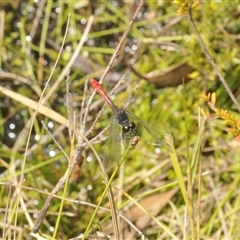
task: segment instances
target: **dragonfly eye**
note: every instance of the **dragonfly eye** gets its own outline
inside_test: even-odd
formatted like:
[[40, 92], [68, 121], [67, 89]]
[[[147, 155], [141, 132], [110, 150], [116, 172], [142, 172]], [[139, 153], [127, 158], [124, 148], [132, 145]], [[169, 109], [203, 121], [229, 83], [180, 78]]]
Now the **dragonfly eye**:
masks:
[[130, 124], [123, 126], [123, 131], [124, 133], [128, 133], [132, 132], [135, 128], [136, 127], [135, 123], [131, 122]]

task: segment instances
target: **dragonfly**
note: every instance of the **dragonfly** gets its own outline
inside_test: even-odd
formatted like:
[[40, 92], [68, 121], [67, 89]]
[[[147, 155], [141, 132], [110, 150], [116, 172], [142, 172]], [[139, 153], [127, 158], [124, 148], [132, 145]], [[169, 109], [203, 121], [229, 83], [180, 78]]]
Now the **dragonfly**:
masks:
[[90, 79], [90, 83], [93, 88], [98, 92], [106, 102], [111, 109], [113, 113], [113, 117], [110, 124], [108, 132], [108, 137], [106, 150], [104, 154], [105, 159], [103, 159], [105, 166], [110, 164], [106, 162], [119, 161], [121, 157], [121, 143], [122, 141], [126, 149], [128, 147], [133, 148], [143, 138], [146, 143], [157, 146], [162, 146], [170, 152], [171, 152], [171, 148], [166, 142], [166, 138], [169, 134], [169, 133], [157, 127], [148, 124], [137, 117], [133, 114], [122, 108], [117, 107], [107, 94], [102, 86], [99, 82], [94, 79]]

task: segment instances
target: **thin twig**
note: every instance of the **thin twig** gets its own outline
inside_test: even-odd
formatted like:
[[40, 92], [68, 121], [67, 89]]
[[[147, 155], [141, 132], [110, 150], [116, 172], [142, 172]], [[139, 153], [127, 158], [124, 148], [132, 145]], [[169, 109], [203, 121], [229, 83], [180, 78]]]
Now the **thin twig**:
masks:
[[129, 33], [136, 19], [138, 13], [142, 7], [145, 1], [141, 0], [131, 20], [127, 29], [124, 33], [117, 47], [116, 46], [116, 50], [113, 55], [111, 59], [102, 76], [101, 77], [99, 82], [102, 83], [105, 77], [111, 68], [116, 58], [120, 51], [121, 47]]
[[131, 93], [131, 94], [127, 102], [126, 108], [132, 103], [134, 96], [135, 98], [135, 93], [137, 90], [139, 86], [138, 84], [137, 84], [134, 89]]
[[[68, 71], [68, 73], [66, 75], [66, 107], [68, 112], [68, 116], [69, 126], [73, 126], [73, 122], [74, 120], [73, 121], [72, 110], [72, 105], [70, 104], [71, 100], [70, 101], [71, 96], [70, 91], [70, 80], [69, 82], [70, 76], [70, 71]], [[73, 133], [71, 128], [67, 129], [69, 130], [69, 136], [71, 140], [72, 138]]]
[[6, 210], [3, 222], [3, 226], [4, 226], [3, 228], [2, 239], [7, 239], [5, 238], [6, 228], [7, 230], [9, 226], [7, 222], [8, 217], [9, 213], [8, 211], [9, 207], [10, 203], [9, 205], [12, 193], [12, 184], [11, 182], [7, 184], [9, 184], [9, 192], [7, 200], [7, 204], [5, 208]]
[[69, 160], [69, 158], [67, 154], [60, 144], [59, 144], [57, 140], [49, 130], [47, 126], [44, 121], [41, 121], [42, 124], [44, 128], [51, 137], [54, 142], [56, 145], [64, 155], [66, 158], [67, 159]]
[[[36, 35], [37, 30], [39, 29], [39, 24], [40, 26], [41, 22], [40, 20], [43, 14], [44, 10], [43, 10], [46, 3], [45, 1], [38, 1], [40, 2], [36, 2], [37, 9], [35, 17], [33, 21], [33, 25], [31, 26], [33, 26], [30, 31], [29, 36], [32, 38], [30, 39], [34, 39], [34, 38]], [[28, 43], [26, 51], [26, 56], [31, 57], [31, 53], [32, 49], [31, 47], [31, 43], [29, 41], [29, 45]]]
[[83, 97], [81, 106], [80, 117], [80, 131], [85, 133], [86, 129], [86, 117], [85, 117], [89, 111], [88, 108], [86, 112], [85, 110], [86, 100], [86, 94], [88, 87], [88, 78], [86, 82], [85, 80], [83, 95]]
[[209, 53], [198, 31], [195, 24], [193, 19], [192, 16], [192, 12], [190, 7], [189, 13], [189, 17], [190, 23], [191, 23], [196, 35], [201, 46], [203, 50], [205, 55], [217, 73], [219, 77], [219, 78], [226, 90], [232, 100], [236, 106], [239, 112], [240, 112], [240, 106], [234, 95], [228, 85], [225, 79], [221, 73], [218, 67]]

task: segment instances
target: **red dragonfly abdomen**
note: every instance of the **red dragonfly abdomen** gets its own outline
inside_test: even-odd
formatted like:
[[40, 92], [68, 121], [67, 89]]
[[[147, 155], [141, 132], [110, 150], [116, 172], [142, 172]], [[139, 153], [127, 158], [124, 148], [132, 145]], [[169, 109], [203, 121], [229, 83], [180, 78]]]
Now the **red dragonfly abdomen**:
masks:
[[115, 105], [104, 90], [101, 84], [94, 79], [90, 79], [90, 83], [95, 90], [104, 98], [107, 103], [111, 108], [113, 111], [114, 113], [117, 107]]

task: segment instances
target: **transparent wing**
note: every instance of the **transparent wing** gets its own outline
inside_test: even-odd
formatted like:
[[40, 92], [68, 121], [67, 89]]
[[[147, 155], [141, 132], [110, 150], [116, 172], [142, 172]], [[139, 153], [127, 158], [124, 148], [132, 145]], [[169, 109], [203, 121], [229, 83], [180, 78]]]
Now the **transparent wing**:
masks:
[[107, 140], [105, 144], [103, 156], [103, 163], [107, 170], [110, 170], [110, 168], [116, 165], [120, 161], [121, 155], [121, 140], [122, 128], [118, 123], [115, 117], [116, 116], [113, 116], [107, 133], [109, 138]]
[[171, 148], [170, 147], [166, 142], [165, 139], [168, 134], [166, 131], [152, 125], [150, 125], [147, 123], [141, 120], [137, 117], [132, 114], [133, 113], [127, 112], [128, 115], [131, 122], [134, 122], [136, 125], [136, 130], [131, 133], [131, 138], [129, 137], [126, 138], [126, 141], [129, 141], [130, 138], [130, 140], [135, 136], [139, 136], [141, 140], [143, 140], [145, 143], [157, 146], [160, 146], [166, 149], [167, 151], [172, 152]]

